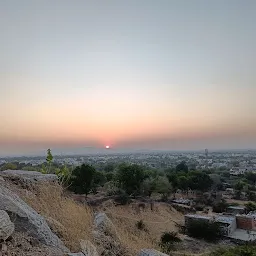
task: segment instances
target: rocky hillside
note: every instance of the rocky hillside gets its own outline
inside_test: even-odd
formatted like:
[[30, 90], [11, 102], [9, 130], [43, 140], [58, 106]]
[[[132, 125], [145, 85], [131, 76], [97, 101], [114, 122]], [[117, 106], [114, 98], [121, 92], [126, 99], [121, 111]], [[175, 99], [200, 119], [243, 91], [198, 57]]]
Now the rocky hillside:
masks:
[[[166, 231], [177, 231], [176, 223], [182, 221], [183, 216], [171, 207], [166, 205], [154, 205], [154, 209], [149, 209], [146, 204], [134, 203], [128, 206], [117, 206], [110, 200], [96, 208], [90, 208], [84, 204], [75, 202], [70, 195], [66, 193], [58, 183], [56, 175], [42, 174], [37, 172], [17, 171], [1, 171], [0, 182], [0, 232], [1, 246], [0, 255], [41, 255], [58, 256], [67, 255], [80, 256], [84, 255], [89, 256], [148, 256], [165, 255], [153, 249], [160, 250], [159, 246], [159, 239], [162, 233]], [[138, 222], [143, 220], [144, 226], [142, 230], [137, 227]]]

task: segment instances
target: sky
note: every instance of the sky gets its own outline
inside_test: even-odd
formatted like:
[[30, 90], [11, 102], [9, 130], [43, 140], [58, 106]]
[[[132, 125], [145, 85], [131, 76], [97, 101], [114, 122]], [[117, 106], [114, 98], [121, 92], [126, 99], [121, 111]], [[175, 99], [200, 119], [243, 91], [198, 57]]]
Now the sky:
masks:
[[0, 53], [0, 155], [23, 154], [35, 153], [50, 148], [63, 152], [79, 149], [102, 149], [107, 145], [116, 150], [161, 149], [168, 150], [229, 149], [247, 149], [256, 148], [256, 0], [217, 0], [213, 1], [197, 0], [128, 0], [51, 0], [1, 0], [0, 5], [0, 28], [1, 32]]

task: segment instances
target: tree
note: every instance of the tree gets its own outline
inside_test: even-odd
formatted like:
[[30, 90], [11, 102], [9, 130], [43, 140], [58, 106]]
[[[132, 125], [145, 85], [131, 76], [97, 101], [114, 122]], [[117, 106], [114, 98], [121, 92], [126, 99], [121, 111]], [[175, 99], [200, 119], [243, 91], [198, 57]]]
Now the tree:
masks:
[[112, 172], [107, 172], [105, 175], [107, 181], [112, 181], [114, 178], [114, 173]]
[[178, 179], [178, 185], [179, 189], [183, 190], [184, 191], [188, 191], [189, 185], [189, 181], [187, 177], [185, 176], [179, 176]]
[[50, 173], [51, 166], [53, 159], [52, 152], [51, 154], [51, 149], [48, 149], [47, 152], [46, 160], [48, 164], [48, 173]]
[[163, 199], [167, 199], [170, 194], [172, 191], [172, 187], [167, 178], [165, 177], [158, 177], [155, 181], [155, 192], [159, 193], [161, 194]]
[[146, 177], [147, 177], [144, 170], [142, 166], [137, 165], [133, 164], [134, 165], [123, 165], [119, 166], [116, 177], [117, 180], [120, 188], [121, 188], [129, 195], [136, 195], [140, 194], [141, 190], [141, 186]]
[[115, 168], [114, 164], [110, 163], [109, 163], [104, 167], [104, 171], [109, 172], [113, 172]]
[[90, 165], [87, 165], [83, 164], [82, 166], [76, 167], [72, 173], [71, 180], [71, 190], [72, 190], [76, 193], [82, 194], [82, 193], [86, 194], [86, 196], [90, 193], [93, 188], [93, 184], [95, 172], [96, 172], [94, 168]]
[[71, 178], [71, 174], [72, 172], [70, 168], [69, 168], [65, 165], [63, 166], [62, 167], [57, 169], [56, 172], [55, 172], [59, 179], [60, 183], [61, 184], [67, 186], [68, 186]]
[[154, 179], [150, 177], [151, 178], [147, 178], [143, 181], [141, 189], [142, 189], [143, 196], [144, 195], [150, 197], [155, 190], [156, 186], [156, 184], [155, 179]]
[[188, 166], [187, 166], [185, 161], [182, 161], [181, 163], [176, 166], [176, 170], [177, 172], [181, 171], [188, 172]]
[[240, 199], [242, 191], [245, 185], [245, 183], [240, 180], [240, 181], [237, 182], [234, 186], [234, 187], [236, 191], [236, 198], [239, 199]]
[[107, 180], [105, 175], [101, 172], [99, 171], [95, 171], [94, 176], [94, 185], [97, 186], [103, 186]]
[[250, 173], [246, 173], [246, 176], [245, 176], [249, 183], [253, 185], [255, 185], [256, 181], [256, 173], [248, 172]]
[[208, 191], [211, 186], [213, 182], [208, 174], [205, 173], [200, 171], [193, 171], [188, 173], [188, 181], [189, 187], [193, 190], [197, 190], [203, 192]]

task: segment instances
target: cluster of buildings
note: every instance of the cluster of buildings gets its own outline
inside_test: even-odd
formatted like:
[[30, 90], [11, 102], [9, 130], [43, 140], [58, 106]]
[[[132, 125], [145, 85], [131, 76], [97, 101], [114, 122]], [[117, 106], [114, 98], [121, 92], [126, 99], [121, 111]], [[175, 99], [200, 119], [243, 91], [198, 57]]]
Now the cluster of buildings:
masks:
[[230, 170], [230, 175], [235, 175], [235, 176], [239, 175], [243, 175], [249, 172], [256, 173], [256, 167], [252, 166], [250, 168], [250, 166], [248, 167], [232, 167]]
[[215, 222], [219, 224], [223, 232], [224, 236], [237, 241], [256, 241], [256, 212], [251, 212], [245, 215], [245, 208], [238, 206], [232, 206], [228, 208], [226, 213], [212, 215], [212, 216], [197, 214], [189, 214], [185, 215], [185, 226], [188, 226], [192, 221], [196, 221]]

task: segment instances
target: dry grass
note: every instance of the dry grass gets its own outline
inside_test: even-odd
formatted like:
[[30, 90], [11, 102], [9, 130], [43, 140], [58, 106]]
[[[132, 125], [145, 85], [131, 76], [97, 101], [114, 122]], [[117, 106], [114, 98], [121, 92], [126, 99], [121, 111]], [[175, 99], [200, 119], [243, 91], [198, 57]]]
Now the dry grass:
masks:
[[[71, 251], [80, 251], [79, 239], [89, 240], [93, 242], [92, 232], [93, 228], [93, 218], [92, 209], [81, 204], [77, 203], [70, 198], [64, 196], [62, 187], [56, 184], [47, 184], [39, 184], [29, 190], [20, 189], [20, 187], [12, 187], [26, 202], [40, 214], [45, 217], [50, 227], [61, 239]], [[155, 211], [151, 211], [148, 207], [143, 211], [139, 213], [134, 209], [132, 205], [122, 206], [116, 206], [110, 200], [96, 210], [107, 212], [106, 213], [112, 221], [115, 227], [122, 246], [126, 251], [125, 256], [136, 256], [140, 250], [144, 248], [154, 248], [159, 250], [158, 243], [163, 232], [168, 231], [178, 231], [175, 222], [183, 221], [183, 215], [167, 205], [160, 204], [155, 206]], [[144, 222], [147, 230], [140, 230], [136, 227], [136, 223], [141, 220]]]
[[36, 186], [31, 193], [27, 193], [23, 194], [23, 197], [26, 202], [39, 213], [45, 217], [53, 231], [58, 234], [68, 248], [69, 248], [73, 251], [79, 251], [80, 247], [79, 242], [80, 239], [86, 239], [91, 240], [91, 235], [93, 220], [92, 213], [89, 207], [83, 206], [85, 205], [78, 204], [71, 199], [63, 196], [63, 191], [61, 186], [54, 184], [45, 184]]
[[[106, 212], [115, 225], [118, 234], [122, 243], [128, 250], [133, 255], [137, 255], [140, 250], [144, 248], [154, 248], [159, 250], [158, 244], [161, 236], [163, 232], [170, 231], [177, 231], [177, 227], [173, 221], [177, 222], [181, 222], [183, 219], [183, 215], [170, 207], [166, 205], [158, 205], [156, 211], [152, 211], [148, 208], [141, 212], [142, 213], [138, 213], [130, 206], [106, 207]], [[136, 223], [142, 219], [146, 226], [147, 231], [140, 230], [136, 227]]]

